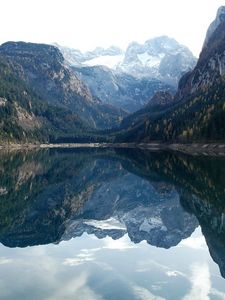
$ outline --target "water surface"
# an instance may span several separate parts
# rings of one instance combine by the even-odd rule
[[[59,150],[50,150],[0,153],[0,299],[110,299],[154,299],[159,300],[194,299],[225,299],[225,220],[224,216],[225,200],[225,159],[218,157],[193,157],[181,154],[127,150],[99,150],[95,149]]]

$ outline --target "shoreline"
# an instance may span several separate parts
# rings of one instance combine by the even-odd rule
[[[71,149],[82,148],[106,148],[139,149],[153,151],[171,151],[180,152],[192,155],[218,155],[225,156],[225,144],[217,143],[188,143],[190,144],[174,143],[170,144],[166,143],[73,143],[51,144],[53,143],[45,144],[31,144],[1,144],[0,149],[11,150],[23,150],[40,149],[67,148]]]

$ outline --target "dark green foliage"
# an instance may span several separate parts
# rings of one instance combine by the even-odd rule
[[[49,141],[50,137],[57,135],[73,134],[87,130],[88,126],[75,114],[64,108],[58,108],[50,105],[39,97],[35,92],[30,89],[17,73],[20,71],[20,67],[1,56],[0,57],[0,139],[2,142],[7,141],[17,141],[21,142],[34,141]]]
[[[154,114],[146,112],[145,118],[139,119],[134,123],[133,127],[123,131],[118,135],[117,140],[123,140],[130,141],[134,140],[139,141],[158,141],[171,142],[210,141],[217,141],[225,139],[225,83],[222,79],[220,83],[202,93],[201,91],[187,97],[186,101],[178,103],[172,107],[163,111]]]
[[[113,127],[119,124],[119,122],[125,114],[125,112],[109,105],[104,104],[93,96],[85,85],[74,73],[70,67],[66,64],[60,51],[55,47],[50,45],[18,42],[9,42],[0,46],[0,54],[10,60],[14,66],[17,66],[17,73],[38,96],[52,106],[61,107],[65,110],[71,110],[75,115],[79,115],[79,118],[90,127],[102,129]]]
[[[225,37],[225,22],[222,22],[213,33],[207,46],[203,48],[198,62],[194,70],[184,75],[180,81],[178,90],[175,96],[175,101],[174,105],[158,111],[146,110],[146,113],[142,112],[137,112],[120,132],[116,134],[116,141],[122,141],[129,142],[133,141],[140,142],[160,141],[167,142],[212,142],[225,140],[225,69],[224,65],[225,61],[224,51]]]

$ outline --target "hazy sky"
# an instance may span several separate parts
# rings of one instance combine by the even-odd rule
[[[215,17],[217,9],[220,5],[225,5],[225,1],[219,0],[0,0],[1,10],[0,26],[1,30],[0,43],[12,40],[16,41],[21,40],[25,41],[49,43],[56,42],[62,45],[89,51],[97,46],[107,47],[111,45],[115,45],[125,48],[129,42],[134,41],[143,42],[150,38],[161,35],[167,35],[173,37],[179,42],[189,47],[195,55],[199,54],[208,26]]]

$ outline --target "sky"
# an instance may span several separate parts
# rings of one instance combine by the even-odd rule
[[[125,49],[130,42],[135,41],[142,43],[151,38],[162,35],[167,35],[174,38],[182,44],[188,46],[193,53],[198,56],[202,46],[208,26],[215,18],[218,7],[225,4],[225,0],[110,0],[0,0],[1,13],[0,24],[1,31],[0,38],[0,44],[9,41],[21,41],[43,43],[55,43],[84,51],[93,49],[98,46],[107,47],[114,45]]]

